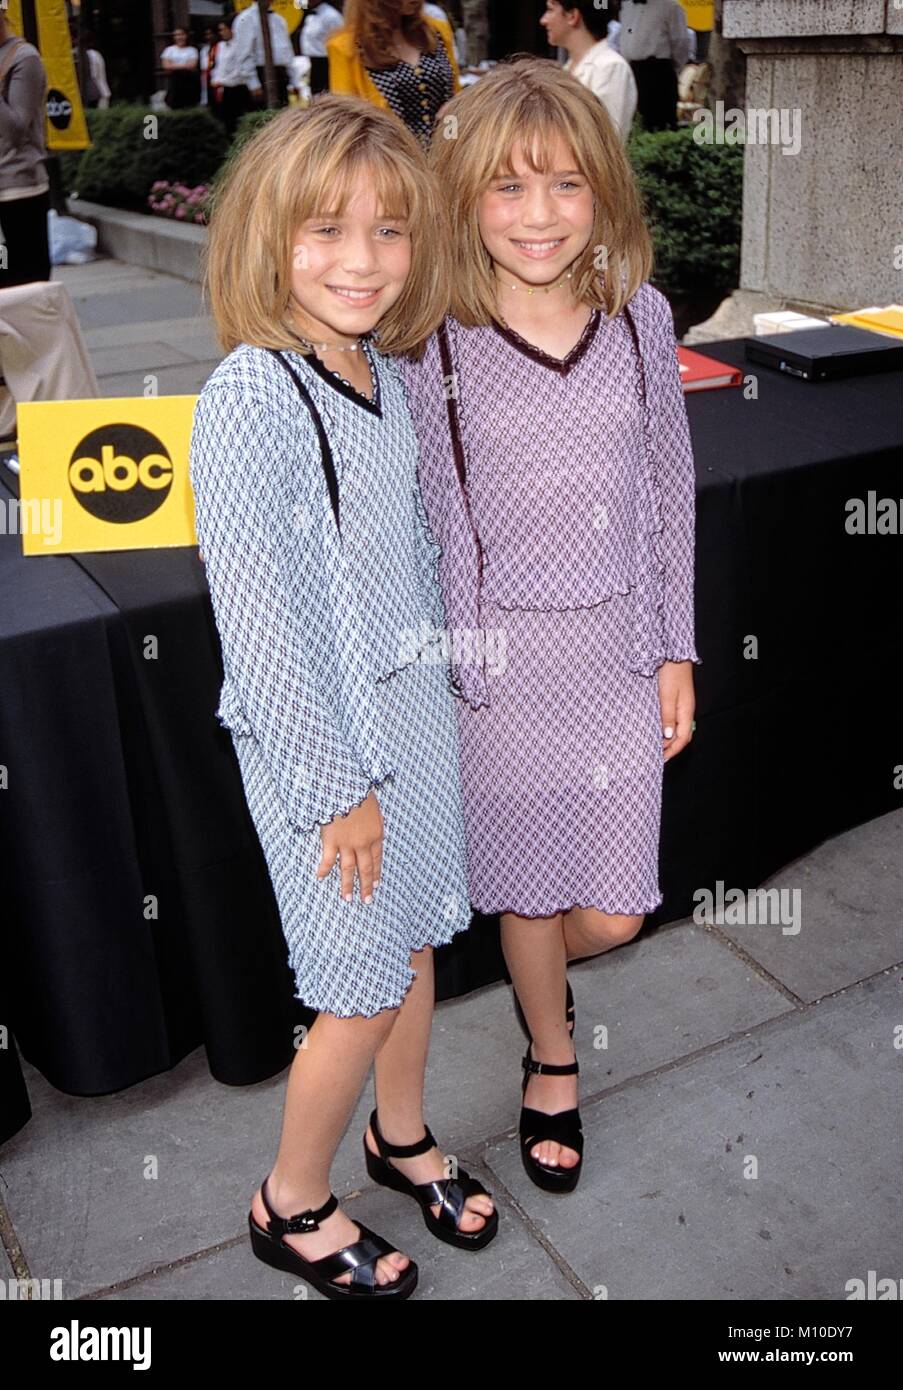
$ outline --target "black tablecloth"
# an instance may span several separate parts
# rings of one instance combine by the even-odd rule
[[[7,1049],[0,1048],[0,1142],[23,1127],[31,1113],[15,1047],[61,1091],[81,1096],[113,1092],[171,1067],[202,1043],[218,1081],[244,1085],[271,1076],[291,1062],[293,1025],[311,1018],[297,1002],[264,860],[248,813],[229,735],[213,717],[221,679],[220,654],[204,574],[195,548],[24,559],[19,535],[0,534],[0,761],[10,783],[0,795],[3,915],[0,930],[0,1025],[9,1028]],[[697,734],[690,747],[666,765],[661,847],[662,905],[648,927],[691,914],[694,891],[717,883],[748,890],[829,836],[899,805],[892,769],[903,760],[899,730],[900,536],[848,534],[845,503],[853,497],[903,497],[903,372],[813,386],[745,363],[741,339],[706,345],[704,352],[757,374],[757,400],[734,388],[690,395],[688,402],[697,466]],[[476,917],[473,928],[436,953],[438,998],[450,997],[503,977],[496,919]],[[0,500],[6,513],[18,480],[0,466]]]

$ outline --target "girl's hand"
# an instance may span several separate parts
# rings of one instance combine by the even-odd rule
[[[374,793],[370,792],[365,800],[345,815],[337,815],[330,824],[321,828],[322,857],[315,874],[319,880],[330,873],[338,857],[341,867],[341,893],[344,901],[351,901],[353,896],[355,870],[357,870],[362,901],[369,904],[372,900],[372,888],[379,883],[382,859],[383,839],[383,824],[379,804]]]
[[[659,669],[659,693],[662,718],[665,762],[680,752],[692,740],[692,726],[695,709],[695,698],[692,669],[693,663],[689,661],[676,662],[665,662]]]

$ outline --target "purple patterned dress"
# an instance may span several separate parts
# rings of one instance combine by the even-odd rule
[[[662,294],[645,282],[615,318],[595,311],[578,343],[564,360],[551,357],[502,325],[466,329],[452,317],[430,341],[422,361],[401,365],[420,444],[420,481],[430,530],[441,548],[440,572],[459,727],[471,902],[477,910],[543,917],[580,905],[612,913],[645,914],[659,906],[658,855],[663,765],[662,728],[656,671],[665,660],[701,662],[694,645],[693,596],[695,472],[670,307]]]

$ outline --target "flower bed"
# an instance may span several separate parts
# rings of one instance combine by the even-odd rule
[[[183,221],[206,225],[209,190],[205,183],[192,187],[183,183],[158,180],[153,184],[147,200],[148,206],[154,214]]]

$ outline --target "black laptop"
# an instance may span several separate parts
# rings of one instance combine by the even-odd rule
[[[903,340],[851,326],[831,324],[823,328],[795,330],[781,334],[745,338],[745,350],[747,359],[809,381],[821,381],[887,370],[903,369]]]

